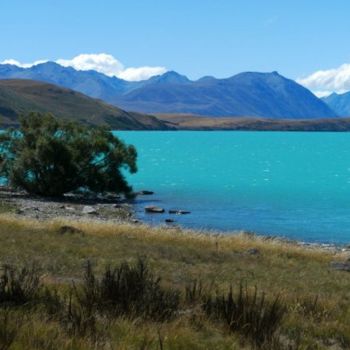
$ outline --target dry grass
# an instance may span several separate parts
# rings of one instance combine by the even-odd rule
[[[280,338],[287,350],[288,343],[291,349],[350,349],[350,273],[331,270],[329,262],[346,259],[346,253],[336,253],[314,248],[310,249],[277,239],[266,239],[248,234],[224,235],[162,227],[153,228],[143,225],[116,224],[93,221],[71,221],[61,218],[47,222],[23,219],[10,214],[0,214],[0,262],[20,266],[34,262],[42,267],[42,280],[51,287],[66,288],[72,279],[78,283],[81,279],[83,265],[90,260],[97,274],[101,274],[108,264],[114,266],[123,261],[135,262],[139,257],[146,256],[153,270],[162,277],[162,286],[179,290],[183,295],[187,285],[195,280],[201,280],[204,291],[225,293],[232,283],[234,287],[243,282],[273,298],[278,295],[287,307],[287,315],[283,320]],[[123,319],[118,319],[105,326],[106,320],[98,320],[104,345],[94,346],[89,338],[74,339],[62,334],[60,329],[55,326],[55,321],[43,322],[38,314],[30,325],[32,334],[43,342],[56,342],[56,348],[68,349],[112,348],[121,349],[208,349],[241,349],[240,339],[230,333],[224,324],[209,321],[197,307],[183,305],[183,312],[173,321],[163,324]],[[18,337],[30,349],[39,348],[29,344],[28,336],[23,330]],[[76,233],[59,234],[61,226],[71,226],[77,229]],[[55,348],[46,344],[43,349]]]

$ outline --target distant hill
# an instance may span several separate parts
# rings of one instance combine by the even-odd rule
[[[338,94],[334,93],[327,97],[323,98],[323,101],[331,108],[340,116],[345,117],[349,117],[350,115],[350,92],[349,92],[342,94]]]
[[[98,98],[125,109],[147,113],[190,113],[198,115],[215,116],[246,116],[291,119],[333,118],[337,115],[332,109],[306,89],[292,80],[284,78],[276,72],[270,73],[258,73],[252,72],[242,73],[226,79],[218,79],[208,76],[192,82],[187,77],[172,71],[140,82],[130,82],[93,71],[78,71],[69,67],[63,67],[51,61],[28,68],[22,68],[11,65],[0,65],[0,79],[30,79],[48,82],[81,92],[91,97]]]
[[[32,111],[47,112],[52,112],[55,116],[62,118],[71,119],[94,125],[107,125],[114,129],[134,130],[157,129],[168,129],[164,124],[154,117],[137,113],[127,112],[116,107],[107,104],[99,100],[94,99],[72,90],[59,87],[55,85],[36,81],[26,80],[0,80],[0,119],[1,127],[14,126],[18,125],[18,116]]]

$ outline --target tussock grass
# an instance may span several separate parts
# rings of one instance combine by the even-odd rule
[[[249,234],[223,235],[213,232],[209,233],[163,227],[152,228],[145,225],[117,224],[92,220],[76,221],[61,218],[51,221],[41,221],[22,219],[10,214],[0,214],[0,265],[29,266],[34,263],[40,266],[41,302],[40,306],[24,310],[20,305],[13,311],[23,320],[9,349],[112,349],[246,349],[263,347],[262,343],[268,341],[271,349],[344,349],[350,348],[350,273],[331,270],[329,261],[347,258],[346,253],[340,253],[314,248],[307,248],[275,238],[268,239]],[[246,300],[259,325],[263,322],[263,310],[270,310],[277,296],[285,312],[271,332],[272,336],[254,342],[258,337],[252,332],[244,333],[248,328],[249,318],[232,330],[220,311],[238,300]],[[159,290],[169,296],[178,293],[178,306],[172,309],[171,317],[157,318],[150,315],[161,316],[161,311],[151,312],[145,318],[144,305],[151,305],[153,299],[162,306]],[[142,280],[137,263],[141,257],[147,257],[147,279],[155,291],[144,298],[125,291],[137,289],[135,283]],[[94,284],[90,285],[99,306],[89,310],[80,301],[88,298],[81,288],[87,288],[87,280],[82,273],[88,260],[91,264],[90,279],[93,275]],[[238,286],[248,284],[249,299],[243,290],[240,299],[238,290],[234,288],[231,301],[228,291],[231,285]],[[127,300],[140,300],[132,307],[133,313],[120,307]],[[7,327],[14,330],[15,317],[10,316]],[[205,308],[206,303],[211,305],[212,312],[207,312]],[[258,287],[258,294],[254,300],[254,286]],[[260,309],[262,294],[267,295]],[[65,316],[56,317],[63,310]],[[61,230],[62,226],[75,228]],[[217,302],[216,296],[220,296],[221,304]]]
[[[265,294],[258,295],[257,287],[252,293],[245,285],[240,284],[237,292],[235,295],[231,286],[227,294],[217,295],[214,298],[211,296],[206,299],[203,305],[204,310],[209,316],[224,322],[228,327],[231,332],[240,334],[245,338],[249,339],[252,345],[260,348],[264,346],[270,346],[286,312],[286,309],[280,301],[279,297],[276,297],[271,301],[265,298]]]
[[[0,270],[0,306],[7,305],[23,305],[31,302],[35,300],[40,292],[40,287],[39,276],[34,266],[31,268],[24,267],[19,270],[8,265],[4,265]]]
[[[179,293],[176,291],[166,290],[161,287],[160,283],[161,279],[154,276],[145,260],[140,258],[135,265],[131,265],[125,262],[114,268],[107,266],[100,279],[94,274],[91,264],[88,261],[85,271],[82,285],[79,288],[74,285],[73,293],[75,298],[83,308],[87,309],[91,306],[95,308],[98,313],[115,316],[125,316],[140,317],[157,321],[164,321],[169,320],[173,317],[179,306]]]

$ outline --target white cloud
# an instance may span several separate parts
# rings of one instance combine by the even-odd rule
[[[126,69],[122,71],[118,74],[118,77],[125,80],[134,81],[144,80],[148,79],[153,76],[164,74],[167,70],[165,67],[152,67],[147,66],[143,67],[135,68],[131,67]]]
[[[16,60],[12,59],[7,59],[1,62],[0,63],[1,64],[8,64],[17,66],[23,68],[29,68],[36,65],[47,62],[47,60],[39,60],[32,63],[22,63]]]
[[[111,77],[115,76],[122,79],[130,81],[139,81],[148,79],[153,76],[163,74],[168,70],[164,67],[157,66],[155,67],[146,66],[138,67],[126,67],[117,59],[111,55],[103,53],[98,54],[81,54],[71,59],[57,59],[55,62],[65,67],[73,67],[74,69],[83,71],[90,70],[94,70]],[[41,63],[47,62],[47,60],[42,60],[31,63],[22,63],[13,59],[8,59],[0,63],[1,64],[12,64],[24,68],[28,68]]]
[[[320,97],[328,95],[334,92],[338,93],[342,93],[346,92],[350,90],[350,64],[344,64],[336,68],[327,70],[323,70],[317,71],[306,77],[297,79],[297,82],[306,87],[312,91],[318,96]]]
[[[323,91],[312,91],[314,95],[315,95],[320,98],[329,96],[330,95],[334,92],[336,91],[321,90]],[[342,92],[338,92],[338,93],[342,93],[347,91],[340,91]]]
[[[72,59],[59,59],[55,62],[65,67],[71,66],[77,70],[84,70],[82,71],[90,70],[94,70],[109,76],[117,76],[124,68],[123,64],[111,55],[106,54],[102,53],[103,54],[81,54],[77,56]]]

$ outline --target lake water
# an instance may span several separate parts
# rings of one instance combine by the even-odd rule
[[[135,145],[138,151],[138,173],[128,177],[136,190],[145,189],[155,191],[155,195],[140,197],[137,203],[138,216],[151,223],[164,222],[165,218],[171,217],[176,219],[177,223],[185,227],[227,231],[238,230],[248,230],[263,234],[283,236],[304,241],[317,242],[350,243],[350,133],[266,132],[229,132],[116,132],[124,141]],[[143,208],[151,203],[168,209],[177,208],[191,210],[191,215],[173,216],[169,215],[145,214]]]

